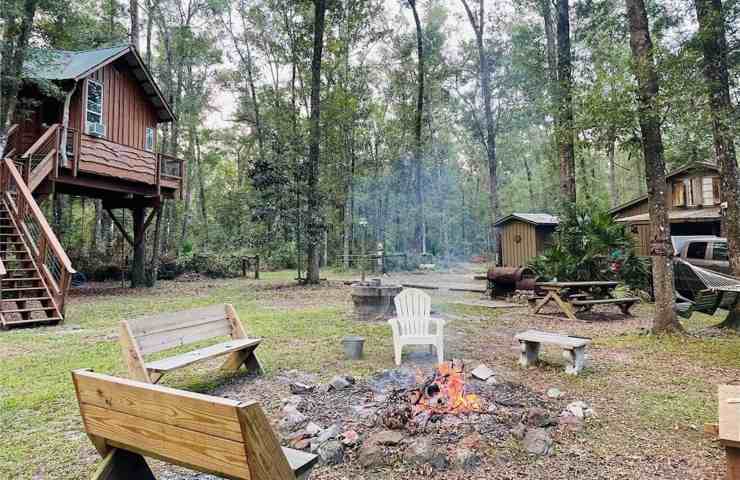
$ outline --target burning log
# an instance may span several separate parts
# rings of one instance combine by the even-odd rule
[[[437,365],[431,375],[425,378],[418,374],[418,385],[412,388],[395,390],[388,396],[385,406],[380,413],[379,419],[385,427],[393,429],[425,427],[430,422],[438,421],[445,415],[460,415],[483,411],[482,401],[478,395],[467,393],[464,378],[464,362],[454,360],[450,362],[444,362]]]

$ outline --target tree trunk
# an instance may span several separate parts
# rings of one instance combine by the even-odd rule
[[[572,73],[569,14],[569,0],[558,0],[557,4],[558,10],[557,32],[558,46],[558,64],[557,68],[558,78],[557,115],[556,135],[558,147],[560,167],[560,187],[562,200],[569,203],[575,203],[576,197],[574,134],[572,98]]]
[[[495,225],[499,212],[497,185],[496,129],[492,105],[490,60],[484,43],[485,21],[484,0],[478,0],[478,19],[473,13],[466,0],[461,0],[471,25],[475,32],[479,61],[479,73],[481,88],[481,94],[484,104],[485,130],[486,134],[484,144],[487,156],[489,179],[489,215],[490,227],[489,238],[490,253],[493,258],[498,250],[496,244],[497,235]]]
[[[698,36],[703,50],[703,69],[706,82],[712,121],[715,154],[720,170],[722,200],[727,203],[726,213],[723,219],[723,232],[727,239],[730,268],[735,277],[740,277],[740,196],[738,190],[738,177],[732,118],[734,110],[730,94],[727,52],[728,48],[725,30],[725,21],[721,0],[695,0],[696,9],[699,26]],[[740,312],[738,307],[732,311],[720,326],[740,330]]]
[[[138,0],[130,0],[130,4],[129,8],[130,12],[130,38],[131,44],[135,46],[138,50],[140,44],[139,39],[140,32],[139,15],[139,9]]]
[[[152,44],[153,20],[155,4],[152,0],[146,0],[147,13],[146,34],[146,62],[147,66],[151,69],[152,55]]]
[[[152,244],[152,251],[147,281],[147,286],[152,287],[156,286],[160,262],[160,250],[161,228],[163,208],[163,204],[160,203],[156,208],[157,208],[154,237]]]
[[[205,187],[205,182],[201,154],[199,135],[197,131],[194,133],[195,147],[195,158],[198,172],[199,198],[201,218],[203,223],[204,241],[204,246],[207,246],[209,242],[209,230],[207,208],[207,203]]]
[[[0,17],[3,21],[4,25],[3,44],[0,57],[0,115],[0,155],[4,153],[8,138],[7,131],[13,118],[17,102],[22,79],[21,73],[33,27],[33,23],[37,7],[38,0],[26,0],[23,5],[22,16],[20,20],[20,25],[16,26],[17,20],[14,9],[4,7],[0,13]]]
[[[134,233],[133,258],[131,272],[131,288],[142,287],[146,285],[145,258],[146,247],[144,221],[145,223],[145,208],[141,207],[136,207],[132,209],[133,228]]]
[[[415,200],[417,213],[414,234],[414,247],[417,252],[424,254],[426,253],[426,227],[425,220],[422,170],[422,128],[424,97],[425,68],[424,61],[423,34],[420,20],[416,6],[416,0],[407,0],[412,10],[416,29],[418,68],[418,84],[416,114],[414,128],[415,139],[414,156],[414,186]]]
[[[655,315],[653,320],[652,331],[657,333],[681,331],[682,327],[678,321],[673,307],[674,297],[673,270],[671,256],[670,227],[668,219],[667,188],[660,121],[660,112],[656,103],[659,91],[658,77],[654,62],[647,14],[643,0],[626,0],[630,34],[630,42],[633,58],[633,66],[638,88],[638,109],[645,166],[652,240],[650,250],[653,272],[653,285],[655,297]]]
[[[611,130],[608,135],[607,146],[608,176],[608,188],[610,205],[612,208],[616,207],[619,203],[616,180],[615,148],[616,138]]]
[[[308,258],[307,273],[307,284],[317,284],[320,280],[320,245],[322,228],[319,181],[320,142],[321,138],[320,108],[321,69],[323,48],[326,5],[326,0],[314,0],[314,27],[313,50],[311,69],[312,73],[311,86],[310,144],[309,153],[307,188],[308,215],[307,224],[307,254]]]
[[[344,208],[344,212],[343,259],[343,264],[345,269],[350,268],[351,264],[350,259],[353,236],[353,213],[354,185],[353,177],[354,175],[354,156],[350,155],[348,159],[350,163],[349,176],[346,183],[346,195]]]

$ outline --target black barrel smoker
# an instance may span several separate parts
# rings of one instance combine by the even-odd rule
[[[526,267],[490,267],[487,273],[487,278],[488,290],[492,298],[500,298],[510,296],[517,290],[530,291],[534,291],[538,277],[533,269]]]

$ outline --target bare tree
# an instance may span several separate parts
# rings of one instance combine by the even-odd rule
[[[307,244],[308,263],[307,268],[307,284],[317,284],[320,280],[320,244],[322,232],[322,224],[320,210],[319,171],[321,130],[320,119],[320,105],[321,71],[324,36],[326,5],[326,0],[314,0],[314,30],[312,62],[310,132],[310,141],[308,165],[307,192],[307,197],[309,217],[307,224],[308,235]]]
[[[653,56],[653,47],[650,35],[647,14],[643,0],[626,0],[634,72],[638,87],[638,109],[646,174],[652,240],[650,254],[652,261],[653,285],[655,296],[655,311],[652,328],[653,332],[670,332],[683,330],[673,308],[674,299],[673,270],[671,256],[670,227],[668,219],[667,188],[660,119],[660,112],[658,106],[659,83]]]
[[[728,242],[728,253],[731,270],[735,276],[740,277],[740,198],[738,190],[738,177],[732,118],[734,107],[731,100],[727,53],[728,48],[725,30],[725,21],[721,0],[694,0],[699,24],[698,37],[703,49],[703,67],[712,119],[715,154],[721,171],[720,175],[723,199],[727,205],[726,214],[723,219],[724,233]],[[740,309],[735,309],[720,326],[740,329]]]
[[[417,102],[414,129],[415,138],[414,153],[414,188],[416,207],[417,211],[414,237],[415,249],[422,254],[426,252],[426,229],[422,177],[423,168],[422,147],[422,131],[424,100],[425,67],[424,62],[423,32],[417,8],[417,0],[407,0],[412,12],[416,28],[418,66],[417,81]]]
[[[477,19],[467,0],[461,0],[466,11],[470,23],[476,35],[476,44],[478,52],[480,89],[484,107],[485,129],[485,134],[483,142],[486,152],[489,177],[489,211],[491,247],[491,254],[495,255],[497,248],[495,225],[499,212],[497,184],[497,168],[496,141],[497,127],[494,117],[492,103],[491,80],[491,59],[485,45],[485,17],[484,0],[478,0]]]

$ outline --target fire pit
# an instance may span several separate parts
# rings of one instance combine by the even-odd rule
[[[429,422],[435,422],[443,419],[445,415],[463,415],[471,413],[479,413],[484,411],[483,400],[476,394],[467,392],[466,388],[463,362],[455,360],[451,362],[444,362],[436,366],[430,376],[423,377],[419,372],[416,385],[406,388],[395,389],[388,395],[385,404],[379,412],[379,421],[389,429],[399,429],[406,428],[410,430],[425,429]]]
[[[355,319],[362,321],[383,321],[393,317],[395,314],[395,306],[392,299],[402,291],[403,287],[399,285],[382,285],[379,279],[371,282],[361,282],[352,285],[352,292],[351,294],[354,306]]]

